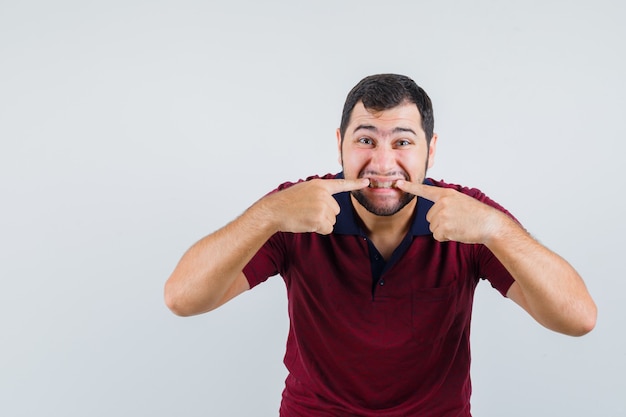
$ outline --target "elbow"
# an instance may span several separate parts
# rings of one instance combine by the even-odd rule
[[[591,302],[586,308],[582,309],[575,320],[571,320],[568,326],[562,330],[562,333],[575,337],[581,337],[591,332],[595,328],[597,321],[597,308],[595,303]]]
[[[184,304],[181,300],[179,296],[167,285],[166,285],[164,293],[164,300],[166,305],[171,312],[178,316],[183,317],[187,317],[191,315],[185,308]]]
[[[199,314],[203,312],[198,310],[189,299],[182,290],[170,282],[165,284],[164,295],[164,301],[169,310],[174,314],[181,317],[187,317]]]
[[[173,314],[180,317],[188,317],[194,315],[188,311],[182,306],[175,301],[171,299],[166,298],[166,305]]]
[[[597,307],[592,303],[587,312],[579,319],[577,329],[570,335],[578,337],[583,336],[591,332],[595,328],[597,321]]]
[[[579,337],[584,336],[589,333],[594,329],[595,325],[595,321],[591,321],[583,323],[582,323],[575,327],[573,327],[562,333],[564,333],[570,336],[575,337]]]
[[[569,336],[576,337],[580,337],[589,333],[595,328],[597,319],[597,307],[592,301],[583,305],[579,305],[578,308],[569,308],[567,312],[553,313],[546,316],[538,316],[531,313],[534,318],[547,329]]]

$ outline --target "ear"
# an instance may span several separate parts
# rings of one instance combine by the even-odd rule
[[[338,154],[338,161],[341,167],[342,166],[343,168],[342,153],[342,146],[341,133],[339,127],[336,131],[337,144]]]
[[[428,152],[428,168],[431,168],[434,164],[434,159],[436,151],[436,148],[438,136],[437,134],[433,134],[433,136],[431,139]]]

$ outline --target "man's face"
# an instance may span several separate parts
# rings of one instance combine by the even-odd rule
[[[346,179],[366,178],[370,179],[370,187],[352,193],[356,200],[371,213],[382,216],[389,216],[396,213],[413,200],[414,196],[403,192],[395,187],[395,181],[401,179],[421,183],[424,179],[427,169],[433,165],[437,136],[433,136],[430,147],[427,145],[426,136],[421,124],[421,116],[415,104],[405,103],[381,112],[369,112],[360,101],[354,108],[342,142],[339,131],[337,135],[340,159]]]

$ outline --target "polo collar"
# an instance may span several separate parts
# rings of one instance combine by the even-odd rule
[[[340,212],[337,217],[333,232],[337,234],[356,235],[364,236],[365,234],[357,221],[356,214],[350,196],[350,192],[343,192],[333,195],[340,207]],[[429,223],[426,219],[426,215],[434,203],[421,197],[418,197],[417,208],[409,233],[414,236],[425,235],[431,234]],[[344,175],[342,171],[336,175],[336,179],[343,179]],[[429,185],[433,185],[432,180],[427,178],[423,183]]]

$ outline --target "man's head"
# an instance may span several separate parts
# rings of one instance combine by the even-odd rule
[[[356,85],[348,95],[344,108],[341,125],[337,132],[337,139],[340,161],[346,179],[366,178],[370,179],[370,187],[352,192],[354,199],[367,211],[377,216],[392,216],[414,201],[414,196],[403,192],[394,186],[397,179],[421,183],[424,179],[428,168],[433,166],[437,137],[433,132],[433,115],[431,102],[427,94],[410,79],[401,75],[384,74],[367,77]]]
[[[361,101],[367,110],[378,112],[395,107],[405,101],[416,105],[421,116],[423,129],[426,135],[426,139],[429,144],[434,132],[434,120],[432,103],[426,92],[411,79],[403,75],[391,74],[379,74],[365,77],[349,92],[343,107],[341,123],[339,128],[342,140],[344,138],[345,132],[351,118],[352,112],[356,104]]]

